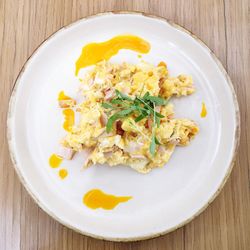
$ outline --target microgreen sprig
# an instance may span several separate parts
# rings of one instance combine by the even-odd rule
[[[160,127],[160,119],[165,117],[156,111],[155,107],[160,106],[167,105],[168,101],[158,96],[153,96],[148,92],[145,93],[143,97],[141,97],[141,92],[140,95],[133,98],[123,93],[118,90],[115,90],[115,96],[110,102],[106,102],[102,103],[102,107],[110,111],[117,110],[114,114],[109,117],[106,127],[106,131],[109,133],[112,130],[114,122],[119,119],[124,118],[132,114],[136,114],[135,122],[138,122],[146,118],[148,119],[152,119],[153,123],[152,128],[152,136],[149,150],[152,156],[156,155],[155,154],[156,145],[160,144],[156,137],[155,132],[156,127]]]

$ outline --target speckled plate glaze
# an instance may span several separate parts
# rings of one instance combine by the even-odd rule
[[[10,101],[8,120],[8,138],[11,157],[15,168],[24,186],[41,208],[54,218],[63,224],[79,232],[93,237],[117,241],[128,241],[146,239],[161,235],[174,230],[186,224],[207,207],[220,191],[231,172],[239,140],[239,113],[237,100],[231,81],[221,64],[209,48],[189,32],[177,25],[164,19],[139,13],[104,13],[83,19],[61,29],[44,42],[28,60],[18,76]],[[160,61],[166,61],[171,75],[183,73],[192,75],[197,90],[194,95],[174,100],[176,117],[185,117],[195,120],[199,125],[201,131],[189,147],[177,148],[168,164],[163,168],[154,170],[147,175],[143,175],[123,166],[117,167],[97,166],[82,170],[85,155],[78,155],[71,161],[64,161],[61,167],[68,168],[69,176],[62,181],[58,176],[58,169],[50,169],[48,162],[49,155],[54,152],[58,142],[65,134],[62,128],[63,116],[57,105],[57,96],[60,89],[74,97],[80,81],[74,76],[74,65],[84,45],[90,42],[107,40],[115,35],[129,33],[142,37],[150,43],[152,48],[149,54],[143,55],[142,59],[156,64]],[[133,199],[119,205],[113,210],[92,210],[83,205],[82,200],[83,195],[92,188],[99,188],[108,193],[133,196]],[[123,50],[110,60],[117,62],[125,61],[135,63],[140,60],[135,52]],[[200,118],[201,104],[204,100],[209,114],[205,118]]]

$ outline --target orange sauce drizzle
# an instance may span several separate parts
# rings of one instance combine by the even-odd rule
[[[60,169],[58,173],[59,177],[62,179],[66,178],[68,174],[68,171],[65,169]]]
[[[70,132],[73,125],[74,125],[75,119],[75,115],[73,110],[71,109],[65,109],[64,111],[63,109],[64,120],[63,127],[66,131]]]
[[[84,195],[83,199],[83,203],[88,207],[92,209],[102,208],[106,210],[110,210],[116,207],[119,203],[128,201],[129,200],[133,197],[129,196],[116,196],[104,193],[104,192],[98,189],[92,189]]]
[[[72,98],[66,95],[65,95],[64,91],[60,91],[58,95],[58,101],[63,100],[71,100]]]
[[[127,49],[135,51],[139,53],[148,53],[150,49],[150,45],[148,42],[141,38],[137,36],[131,35],[118,35],[120,36],[116,36],[109,40],[104,42],[98,43],[90,43],[83,47],[82,52],[80,56],[76,62],[76,68],[75,72],[76,76],[77,76],[80,69],[88,66],[93,65],[103,60],[108,60],[113,56],[117,54],[121,49]]]
[[[204,102],[202,102],[202,109],[200,115],[203,119],[204,118],[207,116],[207,111],[206,106]]]
[[[52,154],[49,159],[49,164],[52,168],[56,168],[59,167],[63,159],[57,155],[56,154]]]

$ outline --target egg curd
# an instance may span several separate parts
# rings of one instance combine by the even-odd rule
[[[114,103],[117,92],[121,93],[127,97],[133,99],[148,95],[155,97],[159,97],[168,100],[172,97],[178,97],[190,95],[195,91],[193,84],[192,77],[187,75],[180,75],[176,77],[169,76],[167,65],[162,62],[157,66],[144,62],[135,65],[126,63],[119,64],[115,64],[105,61],[101,61],[94,66],[93,69],[87,72],[81,83],[81,92],[83,101],[75,105],[74,109],[79,112],[80,118],[79,123],[72,125],[66,136],[62,141],[62,146],[71,150],[77,152],[87,149],[90,153],[84,165],[86,167],[96,164],[107,164],[111,166],[124,165],[128,166],[141,173],[147,173],[155,168],[164,166],[169,160],[176,146],[185,146],[189,144],[191,139],[196,135],[199,129],[194,121],[187,119],[180,119],[174,118],[174,113],[173,106],[169,101],[163,105],[155,106],[159,118],[156,126],[154,126],[152,121],[147,115],[148,110],[145,109],[145,117],[138,121],[136,111],[120,116],[112,123],[112,128],[107,131],[107,124],[110,118],[117,110],[104,108],[104,103]],[[156,139],[152,142],[152,133]],[[115,108],[119,110],[119,102]],[[140,106],[143,114],[143,106]],[[122,106],[126,105],[125,100]],[[153,109],[149,106],[149,110]],[[147,107],[147,102],[144,107]]]

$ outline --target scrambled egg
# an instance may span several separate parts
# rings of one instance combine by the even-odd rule
[[[152,134],[152,123],[146,118],[136,123],[132,115],[121,119],[114,124],[113,130],[109,133],[106,132],[106,125],[109,115],[108,111],[103,108],[101,104],[111,100],[115,95],[115,89],[131,97],[143,95],[147,92],[154,96],[160,96],[167,99],[173,96],[177,97],[189,95],[195,91],[191,76],[181,75],[177,77],[170,77],[165,63],[161,63],[156,67],[148,63],[144,62],[134,65],[125,63],[121,64],[111,64],[110,62],[102,61],[86,74],[81,86],[81,93],[84,100],[75,106],[76,111],[80,112],[80,120],[79,124],[74,125],[63,140],[62,145],[75,151],[81,151],[88,148],[91,152],[85,164],[86,167],[96,164],[107,164],[111,166],[115,166],[119,164],[127,165],[139,172],[146,173],[154,168],[163,166],[168,161],[176,146],[186,146],[199,130],[194,121],[186,119],[174,119],[173,105],[169,102],[166,106],[156,107],[157,111],[165,117],[161,119],[160,126],[155,129],[155,134],[160,144],[156,146],[156,152],[154,157],[149,151]]]

